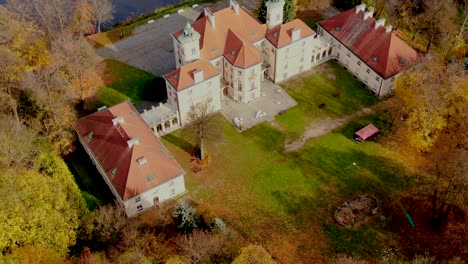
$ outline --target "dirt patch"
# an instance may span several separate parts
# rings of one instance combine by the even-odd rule
[[[317,122],[313,122],[306,130],[304,134],[297,140],[290,143],[286,143],[284,147],[286,152],[291,152],[296,151],[303,147],[305,143],[308,139],[318,137],[324,135],[329,132],[347,123],[354,118],[366,115],[374,112],[374,107],[370,108],[364,108],[353,114],[342,118],[334,119],[323,119]]]
[[[463,208],[455,207],[451,212],[444,226],[439,229],[434,229],[430,222],[431,218],[431,208],[430,197],[412,198],[414,197],[405,197],[400,200],[405,206],[416,224],[416,228],[413,229],[406,218],[402,213],[393,215],[389,228],[399,235],[399,251],[407,257],[411,258],[415,255],[423,255],[427,252],[441,260],[451,259],[457,255],[463,259],[468,259],[468,252],[465,247],[468,245],[468,227],[467,222],[468,208]],[[399,210],[395,204],[395,211]]]
[[[327,78],[330,80],[336,80],[337,78],[335,74],[331,73],[329,73],[328,75],[327,73]]]

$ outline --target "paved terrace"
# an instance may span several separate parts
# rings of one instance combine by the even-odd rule
[[[286,93],[281,87],[269,80],[265,80],[263,83],[262,92],[262,96],[256,100],[248,104],[234,101],[228,97],[225,97],[222,101],[222,112],[228,121],[236,127],[240,131],[243,131],[265,121],[271,121],[279,113],[295,106],[298,103]],[[242,119],[242,130],[241,130],[234,120]]]

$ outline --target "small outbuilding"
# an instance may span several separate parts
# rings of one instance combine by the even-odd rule
[[[372,124],[369,124],[355,133],[357,142],[358,141],[362,141],[366,140],[379,132],[380,130]]]

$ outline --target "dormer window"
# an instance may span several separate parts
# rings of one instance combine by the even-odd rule
[[[174,79],[178,79],[179,75],[178,77],[178,74],[174,74],[173,77]]]
[[[377,61],[378,63],[378,57],[375,56],[371,58],[372,61],[376,63]]]
[[[115,167],[111,169],[111,173],[114,177],[115,176],[117,172],[117,168]]]
[[[401,66],[406,64],[406,59],[402,58],[401,57],[399,62]]]
[[[341,28],[342,27],[339,26],[335,27],[335,30],[338,32],[342,31],[341,30]]]

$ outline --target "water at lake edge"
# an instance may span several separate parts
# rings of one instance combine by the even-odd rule
[[[153,12],[156,9],[165,6],[178,3],[183,2],[183,0],[112,0],[116,10],[114,14],[114,19],[113,23],[116,23],[134,17],[147,13]],[[4,4],[8,0],[0,0],[0,4]]]

